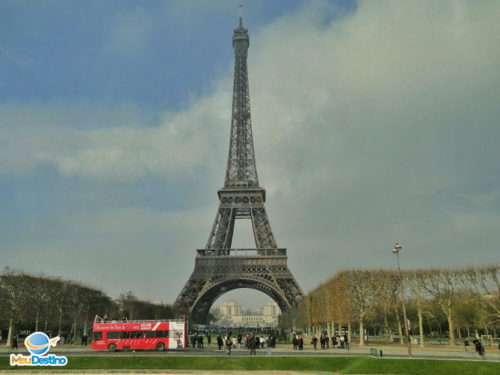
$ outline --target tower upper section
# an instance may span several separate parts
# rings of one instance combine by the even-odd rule
[[[258,182],[253,141],[251,119],[247,63],[247,59],[249,44],[248,30],[243,27],[242,17],[240,16],[239,23],[239,27],[234,30],[232,41],[235,54],[235,61],[232,112],[230,141],[227,167],[224,188],[250,187],[258,187]]]

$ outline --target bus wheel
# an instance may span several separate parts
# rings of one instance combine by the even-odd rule
[[[165,348],[165,344],[162,342],[158,343],[156,346],[156,350],[159,351],[163,351]]]
[[[108,350],[111,352],[115,352],[116,350],[116,345],[112,343],[108,345]]]

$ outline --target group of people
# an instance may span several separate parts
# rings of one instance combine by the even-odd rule
[[[246,349],[250,350],[250,354],[256,355],[256,349],[264,349],[267,344],[268,355],[272,355],[272,350],[276,345],[276,338],[273,334],[269,334],[267,338],[253,334],[244,335],[240,334],[233,336],[230,332],[226,335],[217,335],[216,342],[219,350],[225,349],[228,355],[230,355],[233,349],[241,349],[243,345]],[[190,337],[191,348],[204,349],[204,335],[199,334],[195,334]],[[206,335],[208,345],[211,345],[211,334]]]
[[[293,335],[292,342],[294,351],[295,350],[303,350],[304,344],[303,336],[301,334],[295,333]]]
[[[333,335],[331,338],[327,335],[329,334],[325,331],[320,335],[319,340],[314,334],[311,340],[311,345],[313,345],[313,349],[317,351],[317,346],[319,342],[321,349],[329,349],[331,344],[332,348],[349,349],[349,341],[347,333]],[[303,350],[303,346],[304,344],[302,335],[295,333],[293,335],[292,342],[294,350]]]
[[[241,349],[242,343],[244,343],[246,349],[249,349],[251,355],[256,355],[256,350],[260,348],[260,349],[264,349],[267,342],[267,346],[268,350],[267,354],[272,356],[272,350],[276,345],[276,338],[272,333],[265,340],[264,336],[257,336],[254,334],[242,336],[241,333],[234,337],[231,337],[231,334],[229,334],[223,337],[219,335],[217,337],[217,341],[218,349],[221,350],[225,345],[227,352],[227,354],[230,355],[233,348]]]
[[[485,349],[483,345],[480,340],[476,339],[475,339],[473,340],[472,341],[473,346],[474,344],[475,351],[479,356],[479,357],[484,359],[485,353]],[[465,351],[468,353],[471,351],[469,349],[470,345],[469,341],[467,338],[464,342]],[[500,343],[499,345],[499,350],[500,348]]]
[[[191,344],[192,349],[193,348],[204,349],[204,339],[203,335],[200,335],[196,334],[190,337]],[[207,335],[207,342],[209,346],[211,343],[211,335]]]

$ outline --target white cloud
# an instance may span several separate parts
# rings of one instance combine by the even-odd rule
[[[294,14],[282,18],[255,34],[250,30],[249,72],[256,153],[260,181],[268,190],[268,212],[280,245],[289,247],[290,265],[306,290],[339,268],[354,266],[392,265],[390,250],[395,241],[403,242],[407,264],[414,266],[457,264],[474,260],[495,261],[494,255],[500,236],[492,223],[498,223],[500,205],[498,194],[487,194],[498,181],[499,138],[500,30],[496,17],[500,10],[500,3],[493,1],[416,1],[412,2],[362,1],[352,14],[331,22],[324,22],[326,2],[311,2]],[[41,162],[53,163],[62,175],[80,175],[86,178],[136,180],[148,174],[187,179],[201,169],[208,169],[208,179],[218,182],[223,175],[228,144],[231,91],[231,77],[221,80],[211,95],[194,101],[186,111],[166,114],[163,122],[155,127],[119,126],[90,130],[32,124],[27,127],[9,128],[2,132],[1,165],[4,173],[28,169]],[[194,244],[182,241],[190,236],[186,226],[206,227],[198,247],[203,246],[213,218],[181,213],[168,225],[179,229],[177,220],[183,220],[183,230],[171,232],[179,252],[194,251]],[[193,267],[190,263],[172,271],[172,277],[183,282]],[[465,201],[476,202],[475,209],[490,211],[469,214]],[[478,236],[473,233],[481,233],[481,247],[471,249]],[[119,230],[107,234],[107,241],[119,234]],[[161,230],[151,235],[158,241]]]

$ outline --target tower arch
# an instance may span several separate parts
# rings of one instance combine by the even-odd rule
[[[231,279],[225,280],[213,285],[204,292],[199,297],[195,302],[191,312],[191,318],[194,323],[205,323],[210,310],[216,300],[223,295],[233,290],[240,289],[251,289],[259,291],[265,294],[278,304],[281,311],[285,311],[291,307],[286,299],[281,295],[280,290],[266,282],[253,278],[243,278],[239,279]]]

